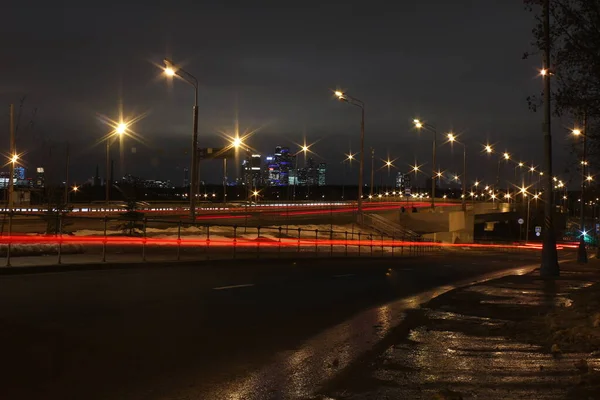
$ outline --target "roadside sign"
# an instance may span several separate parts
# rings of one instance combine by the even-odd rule
[[[540,226],[535,226],[535,235],[539,237],[541,234],[542,227]]]
[[[411,196],[411,188],[405,188],[405,196],[407,197]]]
[[[519,218],[518,220],[518,224],[522,225],[524,223],[524,219],[523,218]]]

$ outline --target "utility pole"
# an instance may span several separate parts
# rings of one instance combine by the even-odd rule
[[[9,109],[9,118],[10,140],[10,155],[9,172],[8,201],[9,211],[12,212],[14,203],[13,201],[14,193],[14,169],[16,160],[15,141],[15,135],[14,112],[14,104],[10,104]]]
[[[371,148],[371,159],[372,163],[371,168],[370,189],[370,195],[371,199],[373,198],[374,178],[374,154],[375,156],[374,148]]]
[[[583,149],[581,165],[581,185],[580,208],[580,231],[581,231],[577,255],[577,263],[587,263],[588,260],[585,242],[586,229],[585,228],[585,198],[586,178],[587,156],[587,138],[588,134],[587,127],[587,114],[584,109],[583,118]]]
[[[65,186],[64,193],[65,209],[68,204],[69,200],[68,196],[69,190],[69,166],[70,158],[69,145],[67,142],[66,151],[66,155],[65,176]]]
[[[551,130],[551,70],[550,66],[551,60],[550,25],[550,0],[544,0],[543,5],[543,21],[544,41],[543,67],[547,73],[542,75],[544,82],[544,121],[543,125],[544,143],[544,160],[546,185],[546,189],[543,193],[544,199],[544,225],[542,255],[542,260],[540,270],[540,275],[546,277],[558,277],[560,273],[557,257],[556,241],[553,223],[553,216],[554,212],[552,202],[552,193],[553,189],[552,180],[552,153]]]

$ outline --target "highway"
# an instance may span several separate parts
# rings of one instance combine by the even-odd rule
[[[266,205],[255,205],[251,207],[243,207],[236,205],[227,207],[219,206],[198,210],[195,224],[254,226],[277,226],[289,224],[317,224],[321,223],[342,224],[352,223],[355,219],[356,207],[343,203],[318,203],[281,205],[277,203]],[[107,229],[111,230],[122,223],[121,216],[125,210],[114,208],[106,212],[101,208],[82,208],[87,211],[72,212],[65,215],[63,225],[66,231],[74,231],[83,229],[100,231],[104,229],[104,217],[108,218]],[[189,224],[189,217],[185,210],[165,206],[141,210],[149,222],[149,227],[158,228],[174,227],[180,222]],[[28,209],[31,211],[20,211],[13,215],[10,233],[45,233],[48,217],[36,209]],[[406,207],[406,203],[390,202],[382,202],[365,205],[365,212],[372,213],[383,213],[393,211],[398,211],[402,206]],[[0,232],[8,234],[9,226],[9,217],[6,212],[0,218]],[[429,203],[419,202],[414,202],[410,205],[418,208],[429,207]],[[457,205],[445,202],[446,206]]]
[[[448,251],[432,257],[395,259],[375,259],[266,260],[158,266],[145,268],[0,276],[0,387],[2,399],[245,399],[310,399],[317,394],[319,387],[371,346],[376,339],[401,320],[402,314],[394,310],[390,302],[462,280],[510,268],[538,263],[539,253],[479,253]]]

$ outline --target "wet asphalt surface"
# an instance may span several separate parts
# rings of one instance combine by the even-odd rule
[[[441,251],[437,256],[397,259],[371,259],[265,260],[199,264],[194,266],[165,265],[153,268],[30,274],[0,277],[0,399],[301,399],[320,398],[320,388],[359,358],[403,320],[405,310],[427,300],[427,297],[410,297],[427,291],[430,296],[441,286],[518,266],[538,263],[538,253],[465,253]]]
[[[554,280],[541,280],[538,270],[521,276],[510,276],[448,292],[409,312],[405,325],[397,328],[373,351],[327,384],[324,398],[340,400],[431,399],[527,399],[531,400],[578,399],[597,399],[600,395],[596,387],[592,393],[587,385],[591,375],[577,367],[584,359],[592,372],[600,369],[599,353],[564,353],[559,349],[553,354],[551,337],[540,338],[526,331],[532,318],[542,318],[555,309],[570,306],[569,294],[593,284],[600,279],[599,261],[594,260],[594,264],[582,266],[573,263],[563,265],[560,279]]]

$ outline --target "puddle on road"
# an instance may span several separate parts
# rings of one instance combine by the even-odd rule
[[[555,357],[540,346],[520,342],[506,337],[511,331],[510,324],[520,318],[529,318],[551,308],[571,306],[566,293],[589,286],[591,282],[565,279],[550,287],[547,282],[515,278],[468,287],[429,303],[431,308],[414,311],[422,314],[426,322],[403,337],[397,337],[395,345],[391,346],[369,365],[352,371],[348,378],[327,394],[338,400],[402,399],[434,399],[443,389],[459,392],[463,399],[511,399],[544,400],[565,399],[570,389],[578,385],[583,377],[578,365],[585,359],[592,374],[600,374],[600,359],[583,353],[569,353]]]

